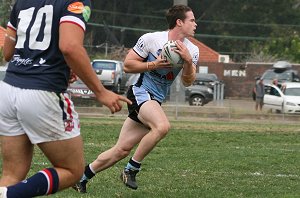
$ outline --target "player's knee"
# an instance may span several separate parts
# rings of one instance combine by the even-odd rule
[[[122,147],[117,147],[115,148],[116,154],[120,160],[121,159],[122,159],[126,157],[130,154],[131,149]]]
[[[75,181],[75,183],[80,180],[84,172],[85,167],[84,164],[85,163],[78,163],[77,166],[71,169],[70,170],[72,177],[73,184]]]
[[[171,127],[169,122],[160,122],[162,123],[158,123],[156,127],[156,131],[157,131],[160,137],[161,138],[165,137],[170,129],[170,127]]]

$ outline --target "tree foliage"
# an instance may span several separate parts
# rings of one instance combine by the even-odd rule
[[[5,27],[9,19],[10,9],[11,11],[11,5],[12,1],[8,0],[1,0],[0,9],[0,25],[4,27]]]
[[[228,0],[224,1],[220,0],[188,0],[188,5],[193,9],[198,26],[195,37],[202,42],[221,54],[229,54],[234,61],[245,61],[257,54],[262,58],[264,54],[268,60],[271,56],[275,59],[286,59],[295,62],[300,62],[299,52],[300,12],[300,0],[270,0],[266,1],[258,0],[245,1],[235,0]],[[102,0],[100,1],[92,1],[92,16],[88,26],[88,30],[86,35],[85,44],[91,54],[106,50],[107,51],[113,50],[117,46],[129,48],[133,46],[138,38],[144,33],[152,31],[159,31],[167,29],[167,26],[164,14],[167,9],[173,5],[173,0],[138,0]],[[2,0],[0,16],[2,25],[5,25],[8,20],[8,15],[7,11],[11,1]],[[109,48],[105,48],[105,43],[108,43]]]
[[[193,10],[197,21],[198,27],[195,37],[213,49],[223,54],[228,54],[236,61],[244,61],[250,58],[255,51],[265,55],[268,60],[272,57],[275,59],[280,59],[284,58],[295,62],[300,61],[297,48],[298,36],[290,32],[299,32],[300,28],[299,20],[300,16],[299,7],[299,0],[270,0],[266,1],[256,0],[247,1],[231,0],[224,1],[220,0],[188,0],[189,5]],[[96,42],[110,42],[128,47],[132,47],[137,38],[149,30],[157,31],[166,29],[166,22],[164,18],[164,13],[166,9],[173,5],[173,1],[158,1],[160,0],[147,1],[143,0],[137,1],[104,0],[104,1],[94,1],[94,10],[100,10],[104,9],[109,12],[104,13],[100,11],[95,13],[92,21],[102,24],[104,20],[107,25],[106,29],[93,26],[92,28],[97,36]],[[131,27],[136,28],[134,31],[126,28]],[[114,27],[111,26],[123,27],[123,29]]]
[[[290,31],[292,32],[286,32],[288,36],[284,35],[280,37],[271,39],[268,43],[266,43],[263,50],[265,53],[272,54],[276,57],[294,62],[300,62],[300,41],[299,32],[295,31]]]

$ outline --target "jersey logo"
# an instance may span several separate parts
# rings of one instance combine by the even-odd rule
[[[47,61],[45,59],[41,58],[40,59],[39,64],[43,64]]]
[[[161,74],[156,71],[156,70],[152,70],[151,69],[150,74],[159,78],[162,79],[170,81],[173,81],[175,79],[174,74],[172,71],[170,71],[166,74]]]
[[[89,19],[91,14],[91,10],[89,6],[84,6],[83,15],[85,21],[88,22]]]
[[[137,47],[141,50],[143,50],[145,45],[144,40],[140,38],[137,43]]]
[[[83,13],[84,7],[83,3],[81,2],[75,2],[71,4],[70,4],[67,9],[69,9],[67,10],[73,13],[79,14]]]

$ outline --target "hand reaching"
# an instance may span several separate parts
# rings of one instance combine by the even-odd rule
[[[132,102],[127,98],[123,96],[117,94],[113,92],[106,89],[105,89],[102,94],[98,97],[97,96],[97,100],[110,109],[111,113],[119,112],[122,108],[122,106],[123,106],[121,102],[125,102],[129,104],[132,104]]]
[[[70,75],[68,83],[70,84],[76,81],[77,79],[78,81],[78,78],[76,74],[71,70],[70,71]]]

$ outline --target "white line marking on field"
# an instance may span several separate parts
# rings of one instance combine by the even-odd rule
[[[274,175],[261,173],[259,172],[253,172],[255,173],[250,173],[250,175],[256,176],[260,176],[275,177],[294,177],[298,178],[299,176],[300,175],[290,174],[276,174]]]
[[[298,152],[299,150],[290,149],[278,148],[270,148],[266,147],[263,149],[270,150],[276,150],[281,151],[294,152]],[[238,149],[252,149],[252,148],[253,147],[241,147],[237,146],[233,148]],[[257,148],[253,148],[254,149],[255,149]]]
[[[49,165],[49,163],[47,162],[35,162],[32,164],[36,165],[40,165],[44,166],[45,165]]]
[[[202,173],[207,174],[211,174],[228,175],[248,175],[253,176],[270,177],[277,177],[294,178],[300,178],[300,176],[296,174],[267,174],[260,172],[247,173],[235,172],[221,172],[205,171],[201,171]]]

